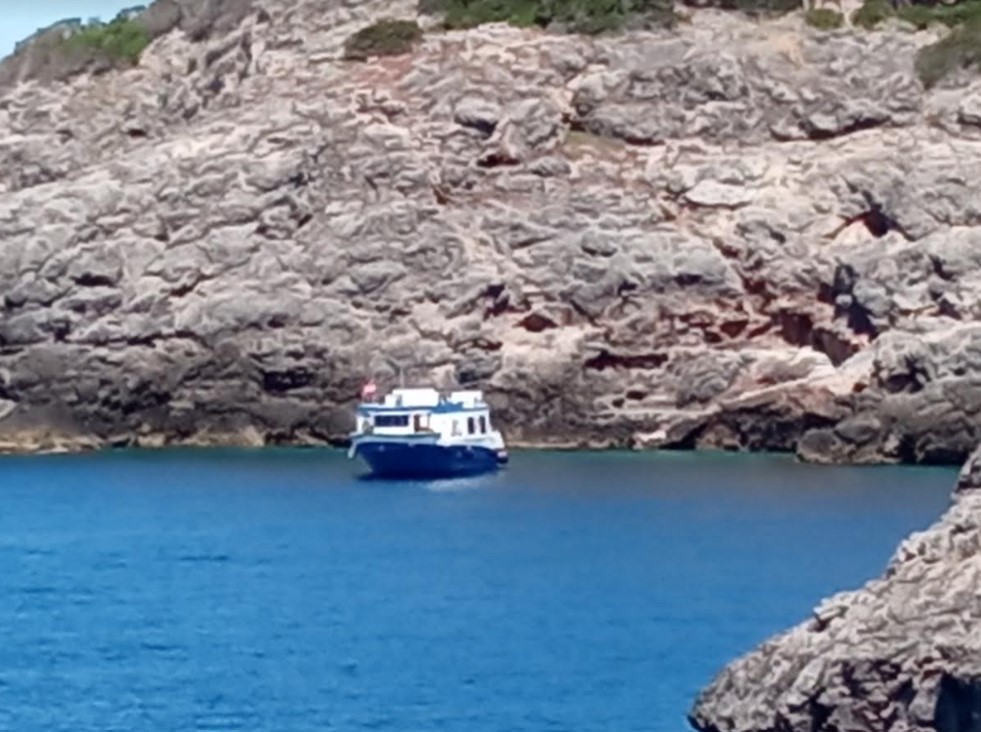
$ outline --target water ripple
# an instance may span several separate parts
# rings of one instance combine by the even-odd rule
[[[178,556],[178,562],[199,563],[220,563],[229,561],[231,557],[227,554],[218,553],[214,554],[189,554]]]

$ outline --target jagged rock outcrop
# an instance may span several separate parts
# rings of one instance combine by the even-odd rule
[[[977,728],[981,713],[981,598],[978,593],[981,570],[981,447],[962,469],[951,509],[929,529],[914,534],[900,545],[883,576],[857,591],[838,594],[822,603],[809,621],[772,640],[726,668],[698,697],[689,720],[701,732],[758,732],[778,730],[797,732],[963,732]]]
[[[411,55],[354,62],[341,60],[344,39],[378,17],[414,17],[414,4],[309,0],[191,3],[160,0],[142,14],[164,28],[134,69],[47,83],[21,68],[0,90],[0,447],[197,441],[302,442],[342,437],[350,427],[349,407],[365,374],[483,386],[512,442],[796,450],[809,459],[851,461],[959,461],[981,436],[977,365],[981,351],[980,133],[967,103],[981,86],[924,91],[913,73],[913,52],[933,36],[893,31],[816,33],[795,17],[760,23],[718,10],[698,10],[679,29],[592,39],[491,25],[467,31],[430,32]]]

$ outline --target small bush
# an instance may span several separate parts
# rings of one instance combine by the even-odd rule
[[[852,24],[870,30],[888,18],[894,16],[894,11],[888,0],[865,0],[862,6],[853,12],[851,19]]]
[[[971,0],[954,5],[910,5],[899,9],[897,13],[899,17],[920,29],[926,28],[933,24],[938,23],[953,27],[981,18],[981,3],[977,0]]]
[[[910,4],[894,9],[888,0],[865,0],[864,4],[852,14],[852,23],[870,30],[888,18],[896,17],[910,23],[918,29],[923,29],[937,23],[953,27],[981,18],[981,0],[970,0],[950,5],[940,3],[932,5],[926,4]]]
[[[589,34],[597,34],[627,27],[636,28],[671,27],[676,23],[672,0],[420,0],[419,7],[420,12],[443,15],[443,27],[454,29],[467,28],[490,22],[507,22],[520,27],[549,27],[562,31]]]
[[[78,49],[88,51],[95,51],[114,61],[136,64],[143,52],[152,40],[150,33],[141,24],[134,20],[121,17],[107,24],[96,20],[91,21],[69,36],[64,42],[69,49]]]
[[[839,12],[826,8],[812,8],[807,11],[805,15],[805,20],[808,25],[820,30],[828,31],[840,28],[844,22],[844,16]]]
[[[925,87],[930,88],[947,75],[958,70],[970,68],[981,69],[981,19],[977,19],[953,29],[946,37],[935,43],[920,49],[916,57],[915,68],[918,75]]]
[[[415,21],[403,20],[383,19],[354,33],[344,43],[344,57],[353,60],[364,60],[370,57],[399,55],[411,52],[416,44],[423,36],[422,30]]]
[[[745,13],[752,16],[760,17],[784,15],[797,10],[802,6],[800,0],[722,0],[719,7],[726,10],[733,10]]]
[[[899,9],[897,15],[913,25],[918,29],[924,29],[934,22],[935,9],[931,7],[922,5],[914,5]]]

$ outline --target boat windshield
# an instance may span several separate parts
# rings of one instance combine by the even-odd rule
[[[406,427],[409,423],[409,416],[406,414],[397,414],[395,415],[376,415],[374,418],[374,425],[377,427]]]

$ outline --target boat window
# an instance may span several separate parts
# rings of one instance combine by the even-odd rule
[[[468,417],[468,434],[475,434],[475,423],[473,417]]]
[[[406,427],[409,423],[409,416],[404,414],[402,415],[375,415],[374,422],[376,427]]]
[[[486,417],[482,415],[479,417],[480,427],[480,432],[485,435],[487,431],[487,424]]]

